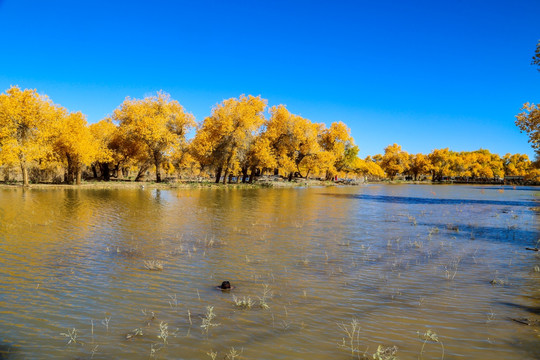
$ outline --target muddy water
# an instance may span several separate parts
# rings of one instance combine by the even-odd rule
[[[216,359],[348,359],[374,355],[379,345],[396,346],[399,359],[417,359],[422,350],[424,359],[540,359],[540,327],[525,325],[511,319],[540,320],[540,256],[523,248],[536,245],[539,236],[538,215],[530,208],[537,205],[538,192],[533,188],[454,186],[371,185],[360,187],[292,189],[154,190],[44,190],[0,189],[0,354],[16,359],[211,359],[210,351],[217,353]],[[354,319],[360,328],[351,343],[345,331]],[[225,279],[236,287],[227,293],[214,288]],[[251,308],[236,307],[233,297],[251,299]],[[215,315],[206,331],[201,327],[210,306]],[[160,262],[164,270],[154,272],[145,268],[151,260]],[[437,335],[430,339],[423,335],[429,330]]]

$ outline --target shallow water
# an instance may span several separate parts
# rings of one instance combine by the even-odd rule
[[[539,236],[538,215],[531,208],[539,201],[537,188],[469,186],[369,185],[360,187],[274,189],[157,190],[153,189],[73,190],[42,190],[0,189],[0,355],[10,353],[10,359],[212,359],[207,353],[214,350],[222,360],[233,347],[242,355],[236,359],[352,359],[351,350],[339,346],[346,335],[339,325],[357,319],[361,330],[353,343],[354,356],[375,354],[378,345],[397,346],[399,359],[417,359],[423,347],[423,359],[447,359],[540,359],[540,327],[520,324],[511,318],[540,319],[540,256],[523,248],[535,246]],[[201,326],[209,305],[216,315],[207,334]],[[249,310],[236,307],[232,296],[251,298],[254,304]],[[146,270],[144,260],[162,261],[163,271]],[[214,289],[223,279],[237,287],[229,293]],[[265,284],[268,289],[267,310],[259,306]],[[421,338],[429,329],[437,334],[439,343]],[[164,342],[160,325],[169,331]]]

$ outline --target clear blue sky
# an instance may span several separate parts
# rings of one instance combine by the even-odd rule
[[[169,93],[200,121],[209,115],[212,107],[224,99],[244,94],[261,95],[272,105],[286,104],[290,111],[316,122],[344,121],[350,128],[363,157],[383,152],[384,146],[396,142],[409,152],[429,153],[432,149],[448,147],[453,150],[464,151],[486,148],[502,155],[508,152],[533,155],[525,134],[520,134],[513,119],[524,102],[540,102],[540,74],[530,62],[540,35],[540,1],[459,1],[293,1],[171,1],[51,1],[0,0],[0,92],[14,85],[35,89],[72,111],[82,111],[92,124],[110,114],[126,97],[141,98],[161,89]]]

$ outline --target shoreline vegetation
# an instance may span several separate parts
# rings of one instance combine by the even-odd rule
[[[85,115],[80,112],[71,112],[35,91],[14,86],[0,94],[0,177],[5,183],[20,182],[25,186],[32,184],[71,184],[82,185],[84,181],[123,182],[128,179],[137,183],[154,179],[155,183],[166,182],[170,179],[183,179],[165,186],[207,187],[210,182],[249,187],[256,182],[263,186],[299,186],[320,180],[320,184],[347,183],[360,183],[378,181],[430,181],[434,183],[540,184],[540,161],[531,161],[526,154],[495,154],[486,149],[456,152],[448,149],[434,149],[428,154],[409,154],[397,144],[388,145],[381,154],[359,158],[359,150],[347,125],[340,121],[334,121],[328,126],[324,123],[316,123],[290,112],[285,105],[268,106],[268,101],[260,96],[245,95],[224,100],[213,108],[210,115],[199,122],[176,101],[163,92],[141,99],[126,98],[111,115],[94,124],[88,124]],[[260,179],[273,178],[269,183]],[[184,179],[198,179],[192,183]]]
[[[0,189],[15,188],[22,187],[32,189],[165,189],[244,189],[277,188],[316,187],[349,186],[356,186],[368,184],[380,184],[401,185],[405,184],[414,185],[475,185],[540,186],[536,183],[476,180],[448,179],[443,181],[419,180],[387,179],[368,181],[361,179],[342,179],[334,180],[312,179],[295,179],[289,182],[286,178],[270,177],[264,177],[251,183],[232,182],[224,184],[220,182],[217,183],[209,179],[201,180],[171,179],[165,179],[159,183],[148,180],[139,181],[127,180],[112,180],[108,181],[96,180],[91,180],[83,181],[79,184],[51,183],[32,183],[25,187],[21,181],[0,182]]]

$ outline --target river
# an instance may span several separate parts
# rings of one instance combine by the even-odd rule
[[[400,359],[540,359],[540,307],[540,255],[524,248],[537,246],[539,235],[537,188],[452,185],[370,185],[353,187],[234,189],[40,189],[0,188],[0,358],[19,359],[346,359],[388,355],[393,354]],[[226,279],[235,287],[227,292],[215,288]]]

